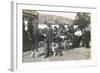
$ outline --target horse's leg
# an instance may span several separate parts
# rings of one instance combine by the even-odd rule
[[[35,56],[37,59],[38,55],[38,52],[35,48]]]
[[[31,57],[34,57],[35,53],[34,50],[34,46],[32,42],[32,47],[31,47],[32,49],[31,53]]]
[[[56,56],[56,51],[54,47],[52,47],[53,56]]]
[[[35,57],[38,57],[39,53],[38,48],[38,42],[39,41],[35,40],[35,48],[36,54],[35,52]]]
[[[38,53],[36,52],[38,52],[37,41],[35,40],[36,41],[32,41],[32,50],[31,57],[36,57]]]

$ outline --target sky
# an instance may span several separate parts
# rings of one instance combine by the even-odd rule
[[[67,13],[63,12],[56,12],[44,11],[37,11],[38,13],[45,14],[49,14],[53,15],[66,17],[71,19],[74,20],[76,15],[76,13],[72,13],[66,12]],[[40,28],[48,27],[46,25],[39,25],[39,29]]]
[[[74,20],[76,15],[76,13],[71,13],[65,12],[67,13],[63,12],[55,12],[43,11],[37,11],[38,13],[47,14],[55,15],[60,16],[66,17]]]

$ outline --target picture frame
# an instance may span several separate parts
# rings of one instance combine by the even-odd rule
[[[24,71],[38,69],[40,70],[45,69],[53,69],[60,68],[75,67],[91,66],[95,66],[96,64],[96,49],[94,48],[95,46],[94,41],[95,43],[94,35],[95,31],[96,17],[96,8],[94,7],[87,7],[83,6],[85,7],[70,6],[54,5],[36,4],[28,2],[24,3],[26,2],[17,2],[13,1],[15,2],[11,2],[11,15],[12,13],[11,20],[11,31],[12,29],[11,36],[12,40],[11,41],[12,46],[11,47],[11,70],[14,71]],[[66,61],[68,60],[61,61],[45,62],[40,62],[34,63],[36,62],[28,63],[23,63],[22,59],[23,53],[22,55],[23,51],[23,30],[22,32],[23,27],[22,22],[23,24],[23,10],[26,10],[24,9],[28,10],[43,11],[59,12],[70,12],[68,13],[73,12],[71,13],[82,12],[91,13],[91,40],[92,38],[91,43],[91,59],[81,60],[70,60]]]

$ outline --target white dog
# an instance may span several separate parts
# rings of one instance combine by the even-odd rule
[[[58,47],[58,44],[53,42],[53,44],[52,42],[50,46],[52,51],[53,51],[53,55],[56,56]]]

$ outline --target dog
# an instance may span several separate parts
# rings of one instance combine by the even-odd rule
[[[52,51],[54,56],[58,55],[57,54],[58,44],[53,42],[50,44],[50,47]]]
[[[53,56],[57,56],[58,55],[62,56],[63,55],[62,52],[62,47],[59,47],[59,44],[57,43],[52,42],[50,48],[51,46],[52,53],[53,51]]]

